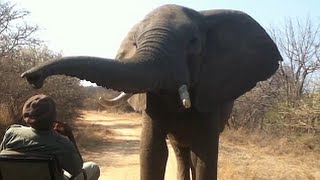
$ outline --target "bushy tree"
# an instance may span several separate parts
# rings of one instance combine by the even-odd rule
[[[60,55],[49,50],[35,35],[38,27],[27,23],[23,20],[29,15],[29,12],[21,9],[19,9],[7,2],[0,1],[0,83],[0,123],[4,126],[19,121],[21,114],[21,109],[24,101],[32,95],[42,93],[53,96],[56,101],[60,120],[68,120],[80,114],[75,110],[82,105],[82,87],[78,85],[80,81],[79,79],[62,76],[57,76],[47,79],[43,88],[36,90],[32,89],[25,79],[20,78],[21,73],[30,68],[38,64],[51,59]]]
[[[19,118],[22,104],[29,97],[35,94],[44,93],[54,97],[58,107],[59,115],[59,119],[69,119],[76,115],[76,109],[82,106],[82,88],[79,84],[80,80],[76,78],[72,78],[64,76],[56,76],[47,79],[42,89],[36,90],[32,88],[25,79],[20,78],[21,73],[35,65],[51,59],[59,55],[57,55],[44,47],[33,48],[29,47],[18,50],[10,56],[8,54],[6,60],[0,62],[0,81],[2,82],[0,86],[1,92],[0,94],[1,98],[0,103],[7,105],[12,116],[11,118],[16,120]]]

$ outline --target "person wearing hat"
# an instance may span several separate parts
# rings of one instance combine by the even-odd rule
[[[100,170],[97,164],[93,162],[87,162],[83,163],[83,160],[78,148],[70,126],[63,122],[56,121],[56,108],[54,100],[49,96],[41,94],[30,97],[25,103],[23,107],[22,114],[23,119],[28,126],[14,124],[7,129],[0,147],[0,151],[15,151],[25,153],[55,154],[58,159],[61,167],[67,173],[74,175],[80,174],[75,178],[78,180],[83,179],[83,175],[78,173],[83,169],[85,170],[88,180],[95,180],[99,178],[100,174]]]

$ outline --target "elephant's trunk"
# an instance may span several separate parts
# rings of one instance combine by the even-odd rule
[[[111,59],[100,58],[96,57],[78,56],[73,56],[69,57],[64,57],[53,60],[45,63],[26,72],[21,76],[27,76],[24,74],[37,74],[41,76],[42,80],[49,76],[54,75],[63,75],[70,76],[96,83],[97,85],[121,91],[135,93],[146,92],[151,90],[156,89],[166,73],[161,71],[157,66],[150,61],[143,61],[144,58],[138,57],[136,56],[132,58],[138,58],[139,60],[132,61],[127,63],[122,62]]]
[[[26,77],[30,84],[37,88],[41,87],[45,78],[52,75],[66,75],[93,82],[100,86],[128,93],[143,93],[152,91],[169,92],[177,92],[182,85],[190,86],[190,75],[185,59],[185,54],[174,53],[181,51],[181,47],[174,43],[168,47],[169,42],[174,42],[174,36],[170,34],[170,30],[163,28],[152,28],[139,34],[137,38],[137,49],[135,54],[130,59],[122,60],[116,60],[96,57],[80,56],[63,57],[45,63],[22,74],[22,77]],[[181,99],[185,107],[190,107],[188,93],[182,92]]]

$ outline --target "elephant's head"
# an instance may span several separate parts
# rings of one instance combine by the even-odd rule
[[[45,78],[51,75],[62,74],[88,80],[102,86],[120,91],[131,93],[151,92],[156,93],[178,94],[179,89],[186,87],[191,93],[191,98],[198,110],[207,111],[212,103],[234,99],[241,95],[255,86],[256,82],[269,78],[278,68],[278,61],[282,60],[277,47],[262,27],[249,16],[241,12],[228,10],[208,11],[200,12],[184,7],[176,5],[164,5],[152,11],[141,22],[134,26],[123,41],[116,57],[116,61],[110,59],[91,57],[64,57],[45,63],[22,74],[36,89],[41,87]]]

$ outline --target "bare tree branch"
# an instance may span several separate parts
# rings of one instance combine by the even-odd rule
[[[15,5],[12,5],[8,2],[0,2],[0,58],[5,56],[9,53],[18,48],[22,46],[34,45],[35,44],[40,43],[40,40],[34,37],[34,33],[38,30],[38,26],[34,25],[30,25],[24,21],[24,17],[25,18],[30,14],[28,11],[16,8]]]
[[[290,99],[294,100],[301,97],[306,89],[306,87],[309,76],[320,69],[320,63],[319,59],[320,49],[320,24],[312,22],[312,21],[309,17],[303,21],[298,19],[294,21],[291,19],[287,19],[284,24],[281,28],[272,28],[270,33],[272,37],[273,37],[279,48],[283,54],[285,60],[280,68],[280,73],[283,77],[285,83],[284,85],[288,96],[292,96],[292,98],[286,98],[289,100]]]

